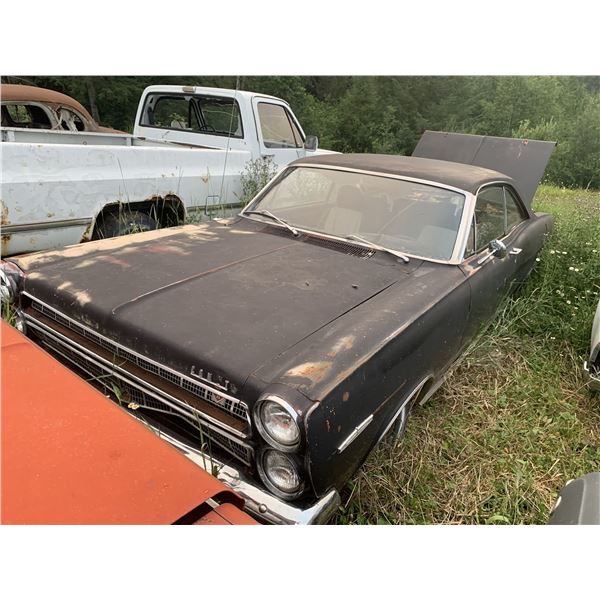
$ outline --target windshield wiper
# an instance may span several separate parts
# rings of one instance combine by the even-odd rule
[[[347,235],[345,239],[358,241],[369,246],[374,249],[385,252],[389,253],[401,259],[406,263],[410,261],[409,257],[401,252],[381,246],[373,242],[359,236],[353,235]]]
[[[299,236],[299,232],[295,228],[290,225],[284,220],[278,217],[269,211],[267,210],[262,210],[258,211],[253,210],[249,211],[243,211],[242,216],[245,214],[255,214],[268,217],[272,219],[286,227],[295,237]]]

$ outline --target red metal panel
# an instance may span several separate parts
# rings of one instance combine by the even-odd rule
[[[242,505],[242,500],[214,478],[192,463],[109,400],[11,327],[2,322],[1,423],[1,508],[0,519],[1,523],[96,524],[135,524],[172,523],[218,493]],[[227,507],[222,514],[233,522],[246,522],[251,518],[242,513],[235,516]]]

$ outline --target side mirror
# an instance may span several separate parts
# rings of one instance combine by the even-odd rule
[[[489,246],[489,250],[492,255],[498,258],[504,258],[507,254],[507,248],[504,243],[500,241],[495,239],[490,242]]]
[[[313,135],[308,135],[304,143],[304,149],[308,150],[309,151],[316,151],[318,147],[318,137]]]
[[[505,244],[499,240],[495,239],[490,242],[488,246],[488,254],[482,258],[478,260],[477,264],[481,265],[485,263],[489,260],[494,257],[502,259],[507,255],[507,248]]]

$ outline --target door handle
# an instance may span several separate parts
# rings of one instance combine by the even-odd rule
[[[509,252],[509,254],[513,255],[517,255],[521,253],[522,252],[522,248],[513,247]]]

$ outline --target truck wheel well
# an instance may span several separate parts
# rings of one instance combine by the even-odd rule
[[[184,206],[180,198],[174,195],[168,195],[164,197],[156,196],[143,201],[127,203],[121,202],[105,205],[95,218],[91,239],[100,239],[105,236],[101,234],[105,218],[116,215],[126,215],[136,213],[141,213],[149,217],[155,221],[157,228],[169,227],[178,225],[184,222],[185,216],[185,211]],[[85,238],[81,241],[87,241]]]

